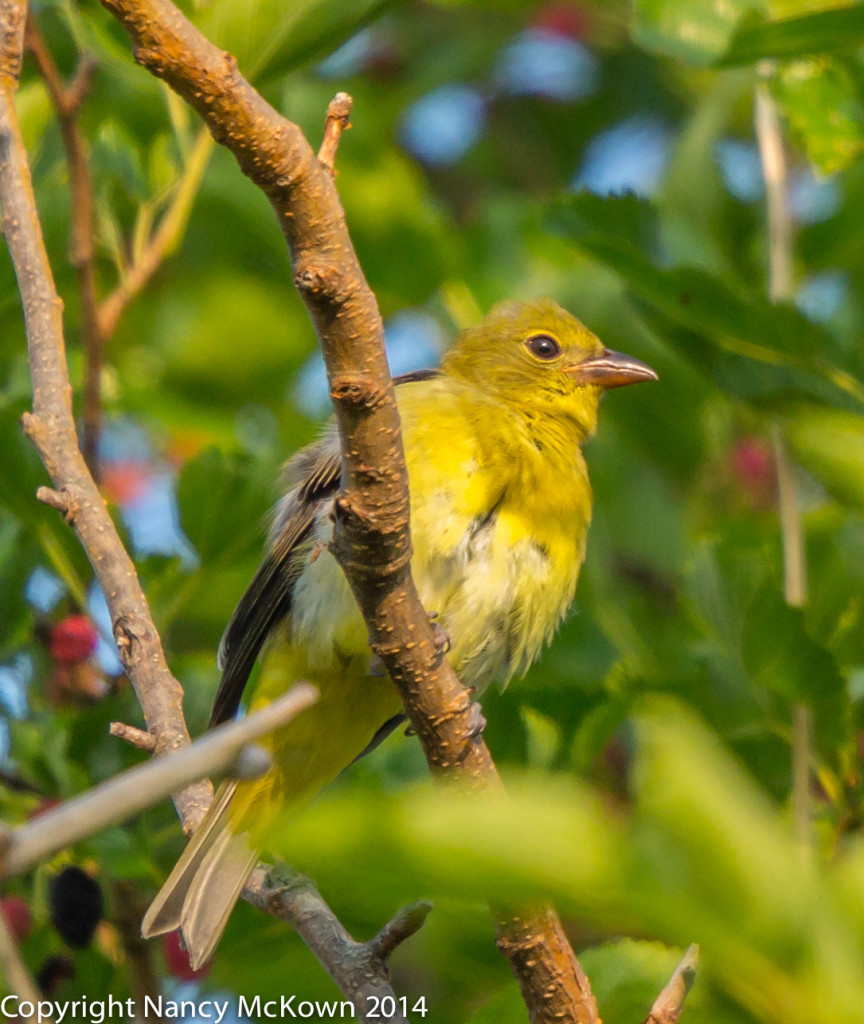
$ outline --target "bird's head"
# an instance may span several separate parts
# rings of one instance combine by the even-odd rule
[[[609,350],[577,319],[549,298],[528,302],[506,302],[496,305],[480,324],[461,333],[443,359],[441,368],[448,374],[469,381],[529,417],[539,415],[573,421],[583,438],[591,437],[595,428],[599,397],[605,390],[657,378],[657,374],[645,364],[634,358]]]

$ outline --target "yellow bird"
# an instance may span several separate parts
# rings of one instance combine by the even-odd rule
[[[411,373],[395,381],[411,492],[412,572],[425,608],[435,610],[452,645],[448,656],[462,682],[480,692],[493,680],[504,682],[525,672],[551,637],[572,602],[584,553],[593,499],[581,447],[595,432],[599,399],[604,390],[657,378],[653,370],[637,360],[608,350],[581,322],[550,300],[500,303],[481,324],[460,334],[437,370]],[[249,710],[267,704],[296,681],[307,679],[320,689],[319,702],[269,739],[275,767],[260,780],[224,783],[207,815],[144,918],[145,937],[180,928],[194,967],[209,959],[259,854],[257,837],[280,811],[301,806],[403,721],[399,695],[370,652],[367,630],[340,567],[324,547],[331,536],[331,506],[340,483],[340,450],[334,426],[296,456],[286,466],[287,493],[278,505],[265,559],[229,622],[220,650],[221,680],[210,725],[227,721],[237,713],[248,677],[260,653],[262,662]]]

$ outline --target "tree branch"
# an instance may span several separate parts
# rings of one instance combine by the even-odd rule
[[[27,160],[15,114],[14,97],[20,65],[26,9],[25,0],[0,0],[0,205],[3,211],[3,230],[17,274],[24,308],[34,392],[34,412],[24,421],[54,482],[54,488],[41,487],[37,497],[59,510],[74,527],[108,599],[115,634],[124,665],[134,685],[149,728],[157,754],[188,745],[189,738],[182,712],[182,690],[166,666],[160,641],[132,565],[78,448],[71,408],[71,391],[66,366],[61,311],[38,221]],[[76,840],[82,813],[81,802],[71,802],[40,817],[15,833],[0,823],[0,856],[4,871],[22,870],[39,853]],[[303,894],[304,915],[295,914],[289,893],[271,898],[269,910],[283,919],[296,921],[295,927],[313,949],[333,914],[310,885]],[[329,972],[354,990],[375,980],[380,995],[392,995],[385,962],[359,958],[346,965],[336,961],[342,950],[322,944],[319,957]],[[206,781],[185,789],[174,801],[187,833],[195,830],[212,799],[212,786]],[[119,802],[115,788],[88,818],[86,835],[100,827],[107,809],[114,815]],[[247,897],[263,901],[268,895],[260,886],[247,889]],[[196,152],[206,155],[207,145],[198,145]],[[174,788],[184,783],[175,777],[169,783]],[[182,216],[181,204],[174,207],[176,217]],[[151,763],[162,771],[165,761]],[[194,771],[208,771],[198,763]]]
[[[268,754],[254,742],[290,721],[317,699],[317,689],[307,684],[299,684],[270,705],[240,721],[215,729],[204,737],[167,757],[153,759],[127,770],[44,813],[11,832],[0,857],[0,876],[13,876],[21,873],[60,850],[109,826],[128,820],[148,807],[182,789],[194,780],[217,774],[248,778],[260,776],[272,765]]]
[[[154,753],[156,746],[156,739],[153,734],[121,722],[111,722],[108,730],[112,736],[121,739],[150,754]]]
[[[75,272],[80,303],[81,337],[84,354],[83,425],[83,455],[92,474],[98,479],[98,445],[102,421],[101,398],[102,355],[105,337],[101,329],[98,309],[94,243],[95,229],[92,180],[85,145],[78,124],[80,108],[89,90],[96,64],[91,56],[83,54],[74,77],[68,86],[64,85],[31,11],[25,34],[25,46],[31,52],[51,98],[58,120],[69,173],[71,221],[70,260]]]
[[[694,982],[699,958],[699,945],[691,944],[675,970],[670,980],[656,999],[644,1024],[677,1024],[682,1011],[684,1002]]]
[[[343,489],[335,501],[332,551],[344,570],[370,632],[372,646],[396,686],[433,773],[482,791],[502,785],[482,735],[480,712],[441,654],[411,577],[408,483],[398,414],[383,342],[383,326],[376,302],[356,258],[334,183],[298,128],[272,108],[239,73],[234,57],[212,45],[169,0],[100,0],[130,35],[136,61],[167,83],[197,111],[216,139],[233,153],[244,173],[267,195],[277,215],[292,256],[294,282],[309,311],[322,346],[343,452]],[[554,910],[545,908],[499,923],[499,945],[516,971],[532,1022],[593,1022],[598,1019],[595,1002]]]
[[[381,960],[387,960],[394,950],[403,942],[414,934],[420,929],[433,908],[433,904],[427,900],[420,900],[401,909],[373,938],[364,944],[373,956]]]
[[[68,518],[86,551],[106,597],[121,658],[141,704],[148,727],[156,737],[159,754],[190,742],[182,713],[182,689],[169,670],[133,564],[125,549],[78,447],[64,347],[61,300],[57,294],[38,220],[26,154],[15,114],[14,100],[20,56],[16,59],[9,43],[16,22],[23,31],[26,8],[23,0],[1,0],[0,5],[0,160],[0,203],[3,213],[2,226],[18,280],[23,304],[34,393],[33,412],[22,417],[23,427],[38,449]],[[191,828],[200,821],[212,795],[209,783],[198,783],[174,798],[184,821]]]

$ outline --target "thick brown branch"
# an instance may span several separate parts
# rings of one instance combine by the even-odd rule
[[[699,958],[699,945],[691,944],[675,970],[670,980],[658,996],[644,1024],[677,1024],[687,995],[694,981]]]
[[[531,1009],[539,996],[544,1016],[531,1019],[554,1020],[559,1019],[572,1020],[582,1024],[600,1024],[600,1019],[588,978],[575,956],[552,906],[518,916],[509,915],[498,923],[498,947],[511,964],[516,974],[525,1003]],[[556,1015],[562,1005],[570,1007],[571,1016],[561,1018]],[[574,982],[577,987],[577,995],[573,991]]]
[[[335,158],[341,136],[344,131],[350,128],[350,113],[353,102],[352,98],[348,93],[338,92],[329,104],[325,122],[324,135],[318,154],[319,161],[335,178]]]
[[[26,0],[0,0],[0,76],[4,88],[8,87],[14,92],[20,72],[23,46],[23,35],[25,28],[27,11]]]
[[[99,319],[95,262],[95,224],[92,180],[84,140],[78,125],[78,113],[89,90],[96,64],[89,54],[82,57],[75,75],[68,87],[64,84],[31,12],[27,22],[25,42],[34,59],[46,86],[56,112],[68,167],[71,197],[71,226],[70,261],[75,271],[80,304],[81,338],[84,355],[83,424],[83,454],[92,474],[98,479],[98,444],[102,421],[101,393],[102,357],[105,339]]]
[[[306,304],[321,341],[342,444],[344,489],[335,506],[335,533],[330,549],[343,567],[369,629],[373,647],[397,687],[432,772],[481,790],[500,787],[499,777],[482,737],[478,712],[441,653],[409,572],[408,484],[398,415],[383,343],[383,326],[375,299],[358,264],[331,176],[318,160],[298,127],[277,113],[240,74],[233,57],[212,45],[169,0],[100,0],[130,35],[136,60],[167,83],[199,113],[215,139],[231,150],[244,173],[270,198],[291,251],[295,284]],[[547,909],[499,924],[500,945],[517,973],[532,1022],[584,1022],[597,1020],[596,1006],[554,910]],[[532,955],[520,955],[527,934],[532,938]]]

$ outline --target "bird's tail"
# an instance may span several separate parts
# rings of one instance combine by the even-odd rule
[[[258,860],[258,850],[248,831],[234,832],[229,809],[237,787],[236,781],[225,781],[217,792],[211,807],[166,881],[145,914],[142,924],[142,934],[146,939],[179,928],[193,968],[197,969],[209,959],[220,939],[233,907]]]

